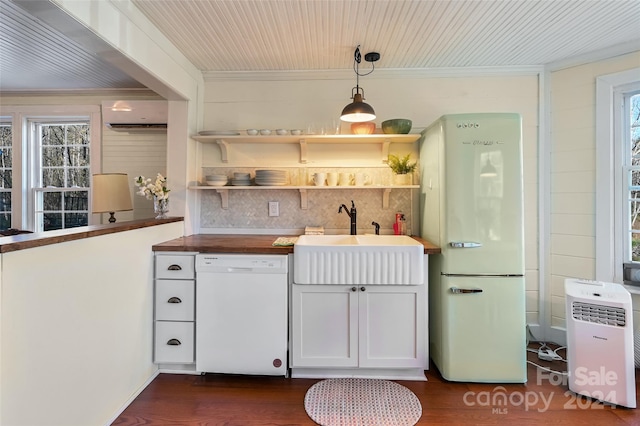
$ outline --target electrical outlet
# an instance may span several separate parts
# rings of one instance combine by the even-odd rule
[[[269,204],[268,210],[269,212],[269,216],[274,217],[280,216],[279,215],[279,203],[276,201],[270,201]]]

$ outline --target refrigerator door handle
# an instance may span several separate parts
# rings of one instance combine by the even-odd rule
[[[454,241],[449,243],[450,246],[454,248],[477,248],[482,247],[482,243],[475,242],[461,241]]]
[[[451,293],[458,294],[481,293],[484,291],[481,289],[463,289],[455,287],[451,287],[453,288],[450,288]]]

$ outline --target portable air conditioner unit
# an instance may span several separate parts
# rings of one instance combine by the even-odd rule
[[[636,408],[632,303],[630,293],[620,284],[574,279],[565,279],[567,327],[567,357],[569,377],[569,388],[572,392],[599,400],[631,408]]]

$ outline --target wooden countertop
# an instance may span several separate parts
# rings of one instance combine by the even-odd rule
[[[153,251],[197,252],[206,253],[243,253],[266,254],[288,254],[293,253],[293,246],[277,247],[271,246],[279,235],[208,234],[198,234],[179,238],[152,246]],[[411,237],[424,245],[424,254],[436,254],[440,253],[440,248],[421,238],[417,237]]]
[[[32,248],[87,238],[127,231],[174,222],[183,221],[183,217],[172,217],[165,219],[142,219],[125,222],[120,222],[98,225],[94,225],[51,231],[36,233],[22,234],[11,236],[0,237],[0,253],[4,253]]]

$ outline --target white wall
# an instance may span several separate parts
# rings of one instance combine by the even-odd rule
[[[596,77],[638,67],[640,63],[640,52],[629,54],[551,72],[549,78],[550,96],[551,136],[549,140],[551,196],[549,210],[550,229],[549,234],[549,253],[550,263],[545,281],[545,299],[550,302],[546,320],[552,329],[552,340],[561,341],[565,323],[564,278],[569,277],[595,279],[595,211],[596,137],[595,128],[596,106]]]
[[[168,224],[1,254],[1,292],[0,425],[81,426],[106,424],[157,371],[157,366],[152,363],[153,297],[153,260],[152,245],[183,235],[183,223],[177,222]]]
[[[137,188],[134,183],[135,177],[141,175],[154,181],[158,172],[167,177],[167,132],[154,132],[132,133],[112,131],[103,126],[102,141],[102,173],[124,173],[128,174],[134,210],[129,212],[118,212],[116,216],[119,222],[137,219],[154,217],[153,202],[141,196],[136,194]],[[106,220],[109,214],[105,214]]]
[[[394,118],[410,118],[413,122],[412,133],[419,131],[444,114],[478,112],[516,112],[522,114],[524,130],[525,239],[527,306],[527,323],[538,324],[539,287],[538,282],[538,172],[539,81],[536,69],[523,72],[505,70],[502,74],[484,75],[471,69],[463,73],[431,74],[425,70],[421,72],[378,70],[360,81],[365,90],[366,100],[376,111],[378,128],[383,120]],[[353,73],[287,73],[205,74],[204,130],[231,130],[293,128],[306,129],[309,124],[320,125],[336,120],[343,107],[348,104],[353,84]],[[203,146],[194,168],[202,179],[202,165],[209,166],[241,167],[263,165],[300,167],[299,163],[283,162],[282,158],[296,158],[281,147],[262,150],[252,158],[242,158],[229,164],[220,162],[220,151],[216,145]],[[332,167],[344,167],[362,164],[364,154],[343,149],[336,152],[326,152],[337,149],[333,146],[318,146],[315,155],[310,159],[320,159],[316,165],[312,161],[304,167],[326,165],[323,159],[332,158]],[[255,191],[247,191],[243,196],[242,212],[251,211],[253,221],[267,229],[271,227],[264,198]],[[200,219],[205,223],[210,223],[210,216],[230,214],[220,210],[215,193],[202,197]],[[337,216],[337,206],[344,201],[344,194],[336,192],[333,198],[327,193],[322,202],[336,208],[329,214]],[[376,203],[377,191],[360,194],[365,203]],[[393,143],[389,151],[409,149],[417,159],[417,146],[401,147]],[[391,206],[388,214],[383,217],[389,227],[395,206]],[[313,213],[296,210],[294,214],[314,217]],[[286,223],[278,222],[278,227],[287,227]],[[342,132],[348,132],[348,127],[343,125]],[[418,204],[414,194],[413,207]]]

